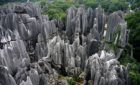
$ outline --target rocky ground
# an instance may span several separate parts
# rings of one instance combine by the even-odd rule
[[[49,20],[48,16],[41,15],[41,8],[38,6],[30,2],[27,3],[9,4],[0,8],[0,85],[129,85],[128,67],[121,65],[118,60],[119,59],[124,48],[128,43],[129,31],[127,28],[127,24],[123,17],[123,12],[119,11],[115,12],[111,14],[107,15],[101,7],[101,6],[95,9],[88,8],[88,9],[83,6],[78,7],[80,8],[71,7],[67,10],[67,14],[66,21],[64,22],[60,20]]]

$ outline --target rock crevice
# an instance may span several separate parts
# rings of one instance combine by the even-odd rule
[[[27,3],[9,5],[0,9],[0,71],[0,84],[3,85],[63,85],[64,82],[67,85],[66,81],[62,80],[60,84],[59,75],[72,76],[79,76],[83,71],[85,75],[83,79],[85,85],[89,85],[90,82],[93,85],[129,85],[128,67],[121,65],[118,60],[119,59],[124,48],[128,43],[128,35],[129,31],[127,28],[127,24],[123,17],[123,12],[119,11],[113,13],[109,15],[105,14],[104,9],[101,8],[101,5],[94,10],[91,8],[86,9],[83,5],[78,8],[74,7],[70,7],[67,11],[66,24],[65,26],[62,20],[49,20],[48,16],[41,15],[41,7],[29,2]]]

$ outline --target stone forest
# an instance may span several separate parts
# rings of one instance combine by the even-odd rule
[[[135,38],[130,39],[132,32],[130,28],[131,24],[125,19],[126,11],[122,10],[116,10],[112,12],[107,11],[102,5],[103,4],[98,4],[94,9],[91,7],[84,4],[80,4],[79,6],[72,5],[66,8],[65,16],[62,20],[51,16],[55,13],[50,14],[49,16],[42,13],[43,10],[49,10],[49,7],[42,7],[34,2],[27,0],[29,1],[23,2],[14,2],[6,3],[0,6],[0,85],[140,85],[140,69],[138,66],[140,64],[136,61],[135,65],[132,64],[133,60],[137,60],[138,58],[134,57],[134,50],[133,44],[129,43],[130,40]],[[140,10],[137,7],[137,10],[128,9],[127,14]],[[135,74],[131,69],[137,66],[138,71]],[[49,4],[53,4],[53,1],[49,0]],[[140,28],[138,31],[140,35]],[[128,61],[125,65],[125,61]],[[124,56],[126,56],[124,60]]]

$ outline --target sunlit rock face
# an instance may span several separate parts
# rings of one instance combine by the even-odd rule
[[[67,81],[63,80],[59,80],[59,75],[70,76],[79,76],[83,71],[85,75],[83,79],[85,85],[129,85],[128,68],[120,64],[118,60],[122,53],[124,48],[128,42],[128,35],[127,24],[123,18],[123,13],[120,11],[107,15],[104,11],[100,6],[95,9],[90,8],[86,9],[83,5],[78,8],[74,7],[67,8],[66,25],[60,20],[49,20],[48,16],[41,15],[41,11],[40,7],[32,3],[28,2],[29,3],[16,4],[12,4],[7,6],[0,9],[0,71],[0,75],[3,77],[0,77],[0,85],[68,85]],[[10,81],[7,82],[8,78]]]
[[[87,84],[88,80],[93,80],[93,82],[94,80],[93,85],[128,85],[128,68],[121,65],[120,65],[118,60],[116,58],[115,60],[115,55],[112,55],[114,54],[110,52],[110,53],[105,52],[107,51],[102,50],[100,56],[99,54],[95,54],[89,57],[89,59],[87,60],[85,72],[86,72],[85,81],[85,85]]]

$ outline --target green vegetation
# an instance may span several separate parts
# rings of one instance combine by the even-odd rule
[[[78,6],[80,6],[80,4],[84,4],[86,7],[90,7],[94,9],[95,8],[99,5],[101,5],[105,10],[105,11],[110,13],[111,12],[117,11],[120,10],[125,11],[130,8],[128,7],[129,3],[131,4],[133,9],[134,9],[139,6],[140,2],[139,0],[29,0],[35,2],[40,4],[40,5],[43,10],[43,14],[48,15],[50,19],[63,19],[64,21],[66,14],[67,8],[68,8],[73,5],[77,7]],[[25,2],[28,0],[2,0],[0,3],[1,4],[3,4],[9,2]]]
[[[135,12],[137,13],[129,14],[127,15],[126,18],[128,25],[129,30],[130,28],[130,35],[129,40],[130,44],[132,44],[134,48],[133,50],[134,52],[134,58],[135,58],[139,61],[140,61],[139,57],[138,53],[139,55],[140,47],[140,19],[139,15],[140,17],[140,12]]]
[[[128,4],[130,4],[132,9],[135,9],[140,6],[140,0],[125,0],[130,3]]]
[[[140,39],[140,19],[139,15],[140,17],[140,12],[135,12],[137,13],[130,14],[126,16],[126,19],[128,24],[128,28],[131,30],[130,35],[130,43],[132,43],[132,45],[135,41],[139,41]]]
[[[67,79],[68,85],[76,85],[74,80],[72,79]]]
[[[127,46],[123,52],[122,57],[119,59],[120,63],[126,66],[128,65],[130,68],[129,67],[130,71],[129,69],[129,75],[131,79],[131,85],[139,85],[140,81],[140,65],[139,60],[140,62],[139,55],[138,55],[140,50],[139,46],[140,48],[140,43],[139,45],[140,41],[140,19],[139,15],[140,17],[140,12],[137,12],[132,14],[127,14],[125,18],[127,22],[128,25],[128,29],[130,29],[129,41],[130,43],[133,47],[133,49],[129,47],[131,46]],[[131,49],[133,50],[134,54],[132,57],[131,53]]]
[[[140,44],[140,19],[139,15],[140,17],[140,12],[135,12],[137,13],[129,14],[124,18],[126,19],[128,24],[128,28],[130,29],[130,35],[129,40],[130,44],[132,44],[134,48],[133,50],[134,54],[134,58],[133,59],[129,57],[131,56],[128,55],[128,51],[129,47],[125,52],[123,56],[125,57],[121,57],[123,58],[119,60],[123,63],[122,64],[126,65],[128,62],[130,66],[130,70],[129,74],[131,79],[132,85],[139,85],[140,81],[140,71],[139,73],[140,67],[140,63],[136,62],[139,61],[140,61],[139,58],[139,54],[138,56],[139,52],[140,48],[139,49],[140,45],[139,42]]]
[[[90,7],[94,9],[99,5],[100,5],[106,10],[104,11],[111,12],[119,10],[127,10],[128,6],[128,4],[124,1],[126,0],[109,0],[111,1],[105,0],[54,0],[50,2],[51,1],[45,0],[37,0],[37,1],[41,6],[41,7],[43,10],[43,14],[48,15],[50,19],[60,19],[65,20],[66,14],[67,9],[72,6],[73,6],[73,5],[77,7],[81,5],[79,4],[83,4],[87,7]]]
[[[131,80],[131,85],[139,85],[140,81],[140,72],[139,74],[140,67],[140,63],[136,61],[137,60],[131,57],[130,56],[130,52],[129,48],[126,48],[123,53],[121,58],[119,59],[120,63],[124,65],[129,67],[129,76]]]
[[[46,3],[57,4],[58,8],[59,8],[58,4],[65,5],[69,4],[70,3],[76,6],[80,4],[84,4],[89,7],[89,6],[93,8],[97,7],[99,4],[104,8],[105,8],[106,11],[112,12],[118,10],[126,10],[128,8],[128,4],[129,4],[133,7],[131,8],[134,9],[138,7],[139,7],[140,3],[140,0],[31,0],[29,1],[38,2],[44,3],[44,2]],[[1,0],[0,3],[0,4],[4,4],[8,2],[25,2],[29,0],[26,0]]]
[[[83,79],[79,78],[78,74],[77,76],[70,77],[61,75],[60,74],[58,78],[61,82],[61,80],[67,80],[68,85],[82,85],[83,83]]]
[[[125,11],[128,9],[128,3],[124,0],[103,0],[105,1],[101,2],[101,4],[103,7],[104,9],[105,7],[105,11],[109,12],[109,13],[120,10]]]
[[[46,0],[42,0],[37,2],[41,5],[42,10],[43,8],[43,13],[44,15],[48,15],[50,19],[60,19],[65,20],[66,15],[66,11],[71,5],[72,7],[72,2],[68,0],[69,1],[64,1],[62,0],[58,1],[60,0],[56,1],[50,2]]]
[[[67,79],[68,85],[79,85],[83,84],[83,80],[77,76],[73,76],[72,78]]]

